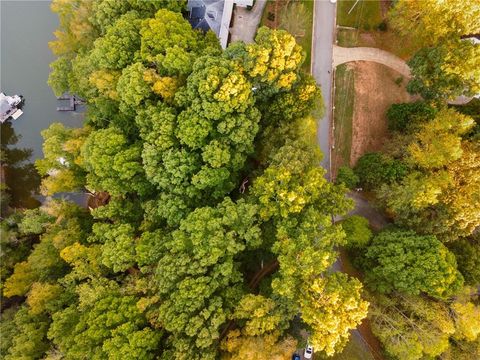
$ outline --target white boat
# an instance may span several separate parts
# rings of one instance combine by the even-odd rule
[[[11,117],[15,120],[19,118],[24,112],[19,108],[23,102],[23,98],[18,95],[10,96],[6,96],[2,91],[0,94],[0,122],[3,123]]]

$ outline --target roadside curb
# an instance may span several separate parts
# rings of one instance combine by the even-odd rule
[[[333,47],[336,42],[337,35],[336,26],[337,7],[337,3],[335,3],[335,7],[333,25],[333,37],[331,46],[332,52],[331,77],[331,108],[329,109],[331,117],[329,123],[329,180],[333,182],[332,163],[332,146],[335,146],[334,137],[333,130],[334,132],[334,121],[335,99],[334,97],[335,93],[335,72],[336,68],[333,65]]]

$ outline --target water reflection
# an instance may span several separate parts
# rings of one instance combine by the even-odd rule
[[[31,208],[39,206],[40,201],[35,198],[35,194],[38,190],[40,183],[40,177],[33,164],[30,160],[33,150],[29,148],[17,148],[15,146],[22,136],[16,134],[9,120],[1,125],[0,134],[0,148],[1,154],[0,158],[4,180],[8,188],[5,192],[6,196],[2,196],[2,214],[4,213],[7,199],[10,207]]]

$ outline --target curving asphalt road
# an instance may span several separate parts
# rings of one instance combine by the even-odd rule
[[[321,165],[327,170],[327,178],[330,179],[330,126],[331,122],[333,101],[332,97],[333,63],[333,47],[335,34],[336,18],[336,5],[327,0],[316,0],[314,3],[314,17],[312,41],[312,60],[311,71],[318,85],[320,85],[325,106],[325,116],[319,121],[317,133],[317,140],[324,155]]]

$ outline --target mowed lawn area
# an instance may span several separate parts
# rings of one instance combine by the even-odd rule
[[[383,20],[380,3],[380,1],[374,0],[361,0],[357,2],[356,0],[339,0],[337,3],[337,24],[341,26],[352,27],[357,29],[370,30],[380,26]]]
[[[277,29],[284,29],[294,36],[298,44],[300,44],[305,52],[305,60],[302,67],[305,72],[309,73],[310,71],[312,38],[313,14],[314,1],[310,0],[276,0],[278,1],[269,0],[262,16],[261,25]]]
[[[339,46],[348,47],[373,47],[382,49],[390,52],[407,61],[419,48],[419,45],[414,38],[407,36],[401,36],[391,28],[388,22],[388,7],[382,6],[382,2],[378,0],[360,0],[350,13],[348,13],[355,3],[355,0],[339,0],[337,7],[337,40]]]
[[[349,68],[347,64],[342,64],[337,67],[335,73],[334,119],[334,148],[332,151],[332,170],[334,177],[340,166],[344,165],[349,166],[350,162],[352,139],[352,123],[354,104],[355,91],[354,84],[354,70]]]

